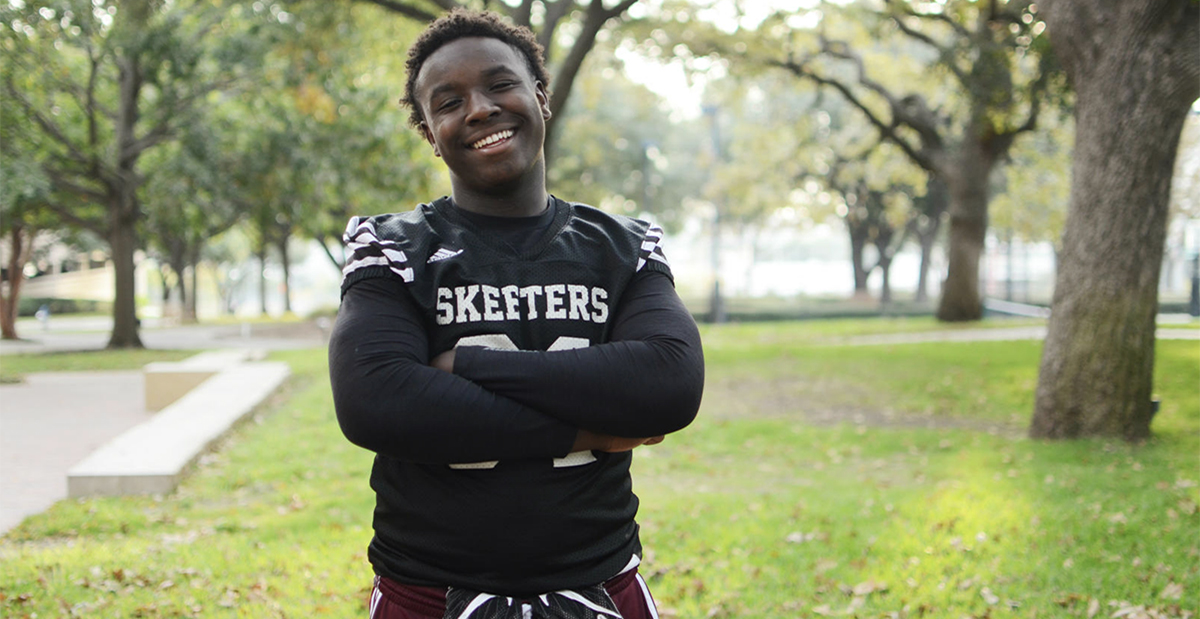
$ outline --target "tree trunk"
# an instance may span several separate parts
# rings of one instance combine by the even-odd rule
[[[108,214],[108,236],[115,275],[115,288],[113,308],[113,330],[107,348],[142,348],[136,311],[135,268],[134,254],[138,247],[136,227],[140,214],[136,192],[140,180],[135,168],[138,154],[135,131],[139,118],[139,99],[143,76],[138,57],[134,56],[118,58],[119,76],[119,107],[115,125],[118,148],[115,168],[117,172],[109,195]]]
[[[1054,0],[1047,18],[1055,49],[1066,66],[1077,97],[1073,181],[1047,337],[1044,345],[1030,435],[1041,439],[1107,435],[1136,441],[1150,435],[1152,386],[1158,287],[1167,223],[1170,184],[1181,128],[1189,108],[1200,93],[1200,10],[1195,3],[1161,0],[1119,2]]]
[[[124,348],[143,348],[139,333],[139,326],[136,311],[135,282],[135,264],[134,255],[138,245],[134,222],[118,219],[113,224],[109,236],[110,247],[115,277],[115,291],[113,307],[113,328],[107,348],[111,349]]]
[[[881,288],[880,305],[881,309],[886,309],[892,300],[892,295],[890,285],[890,267],[893,260],[891,256],[883,257],[879,260],[879,267],[881,271]]]
[[[936,316],[940,320],[949,322],[974,321],[982,318],[983,308],[979,287],[979,268],[987,227],[988,195],[987,182],[995,160],[983,143],[966,143],[955,152],[954,160],[944,179],[950,194],[950,222],[948,258],[949,266]]]
[[[33,243],[34,233],[25,234],[24,225],[14,222],[10,234],[10,251],[8,264],[6,265],[9,276],[7,290],[0,298],[0,339],[9,340],[20,340],[15,324],[19,309],[20,289],[24,278],[23,269],[28,259]]]
[[[849,217],[845,220],[850,239],[851,257],[854,280],[854,297],[862,299],[869,298],[868,283],[869,271],[865,266],[864,250],[867,244],[868,228],[864,223],[855,223]]]
[[[267,262],[267,244],[264,240],[260,245],[258,253],[258,257],[260,265],[259,278],[260,308],[260,314],[264,316],[268,314],[267,307],[267,280],[266,276]]]
[[[928,275],[931,264],[933,249],[938,238],[943,216],[948,207],[948,198],[945,184],[931,175],[927,182],[927,191],[925,196],[920,199],[925,202],[922,209],[925,222],[918,221],[914,231],[919,241],[921,254],[917,287],[915,293],[915,301],[922,304],[928,300]]]
[[[285,233],[281,235],[278,247],[280,254],[281,260],[284,313],[289,314],[292,312],[290,288],[290,264],[288,248],[288,244],[289,234]]]
[[[199,247],[197,246],[190,251],[188,261],[190,268],[190,294],[185,305],[185,322],[192,323],[198,323],[198,269],[200,260],[199,257]]]
[[[936,243],[941,223],[941,216],[931,219],[923,226],[918,226],[917,235],[920,246],[920,258],[918,278],[914,299],[916,303],[925,303],[928,299],[928,277],[931,266],[933,250]]]

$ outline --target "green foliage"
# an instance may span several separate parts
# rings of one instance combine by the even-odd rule
[[[222,119],[224,152],[239,155],[224,168],[231,199],[249,215],[261,243],[275,243],[297,233],[335,246],[350,216],[409,210],[418,202],[431,200],[441,187],[432,153],[418,133],[406,127],[406,118],[398,103],[404,84],[403,51],[417,27],[381,18],[381,10],[360,4],[299,3],[290,18],[297,26],[281,39],[268,58],[262,81]]]
[[[38,309],[44,305],[48,308],[52,315],[79,313],[105,313],[111,310],[111,303],[87,299],[42,298],[38,297],[22,297],[18,303],[18,316],[33,316]]]
[[[1071,158],[1074,142],[1074,124],[1072,120],[1051,115],[1043,116],[1042,129],[1028,138],[1017,142],[1013,147],[1008,164],[998,170],[997,176],[1001,179],[990,209],[991,227],[1001,233],[1008,232],[1023,240],[1031,242],[1045,241],[1059,244],[1064,226],[1069,198]]]
[[[670,229],[681,221],[686,212],[685,201],[702,182],[702,171],[697,165],[697,153],[701,150],[705,132],[672,123],[656,96],[644,87],[630,82],[622,75],[619,64],[611,55],[594,53],[577,79],[569,112],[559,125],[560,134],[553,152],[554,160],[548,175],[548,186],[553,194],[566,199],[590,204],[612,212],[636,216],[644,214]]]

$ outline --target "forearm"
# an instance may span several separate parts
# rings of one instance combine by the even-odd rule
[[[561,457],[570,451],[577,434],[575,427],[507,398],[501,397],[470,381],[427,366],[428,348],[419,317],[389,285],[396,286],[391,281],[362,281],[347,292],[328,346],[330,371],[336,414],[343,432],[351,442],[375,452],[408,461],[451,463],[537,457]]]
[[[584,348],[549,352],[522,352],[460,347],[455,356],[454,372],[492,391],[585,430],[626,437],[650,437],[674,432],[689,424],[697,412],[703,387],[703,356],[696,324],[677,297],[666,275],[652,274],[633,282],[618,311],[612,337],[613,341]]]

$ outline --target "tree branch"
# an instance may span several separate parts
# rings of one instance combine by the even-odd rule
[[[919,12],[906,5],[898,5],[892,0],[887,0],[888,4],[895,7],[904,15],[924,20],[938,21],[952,28],[958,36],[968,39],[971,39],[971,32],[962,25],[955,21],[943,12],[937,12],[925,13]]]
[[[954,51],[952,47],[944,46],[936,41],[931,37],[908,26],[904,21],[901,15],[892,15],[892,20],[902,32],[908,36],[929,46],[938,52],[943,64],[951,71],[963,86],[967,86],[967,76],[955,62]]]
[[[33,105],[17,90],[10,75],[5,81],[6,89],[11,97],[15,100],[31,119],[50,137],[55,141],[66,147],[70,155],[70,159],[82,165],[88,165],[90,161],[73,141],[69,139],[53,121],[45,117],[35,109]]]
[[[584,60],[594,45],[596,36],[608,20],[618,18],[638,0],[623,0],[611,9],[606,9],[602,0],[592,0],[587,7],[581,30],[566,58],[555,75],[555,90],[550,104],[552,117],[560,116],[571,91],[574,80],[579,71]]]
[[[553,47],[553,36],[561,19],[567,15],[574,5],[573,0],[558,0],[545,3],[546,13],[541,31],[537,35],[538,42],[545,48],[545,62],[550,63]]]
[[[388,10],[418,21],[427,22],[435,20],[437,15],[422,8],[405,3],[399,2],[392,0],[359,0],[374,4]],[[432,0],[437,5],[446,10],[450,10],[459,5],[451,0]]]
[[[806,78],[820,85],[830,87],[836,90],[849,102],[866,116],[869,122],[877,128],[881,135],[898,146],[918,165],[927,170],[932,170],[934,165],[932,159],[910,143],[896,132],[897,122],[885,122],[854,93],[849,86],[835,79],[825,77],[811,70],[808,66],[809,58],[798,62],[789,58],[785,61],[767,60],[769,64],[785,69],[800,77]],[[894,117],[900,105],[883,87],[868,80],[864,81],[861,60],[857,64],[860,82],[883,97],[888,103]]]
[[[70,225],[88,230],[102,237],[107,237],[108,230],[104,220],[80,217],[74,210],[56,202],[46,201],[45,206]],[[97,194],[93,191],[60,178],[57,173],[51,170],[47,170],[47,175],[51,177],[51,181],[57,188],[69,193],[86,197],[93,197]],[[107,199],[101,195],[100,199]]]

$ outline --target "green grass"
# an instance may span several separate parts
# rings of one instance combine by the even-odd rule
[[[141,350],[105,350],[82,352],[58,352],[34,354],[9,354],[0,356],[0,382],[20,382],[22,375],[39,372],[98,371],[129,370],[139,369],[148,363],[160,361],[178,361],[194,355],[199,351],[161,350],[145,349]]]
[[[667,617],[1109,617],[1142,604],[1148,616],[1181,617],[1200,608],[1200,391],[1200,346],[1195,342],[1159,341],[1156,390],[1163,400],[1153,439],[1139,446],[1100,440],[1052,443],[1024,439],[1040,349],[1034,342],[905,345],[870,347],[828,345],[829,337],[887,329],[875,322],[779,323],[704,328],[708,380],[702,414],[691,428],[637,454],[634,477],[647,556],[643,569]],[[64,501],[19,526],[0,541],[0,616],[175,617],[363,617],[370,570],[365,557],[373,501],[366,483],[372,456],[344,441],[333,418],[322,350],[277,353],[296,373],[283,394],[235,431],[171,496]]]

